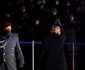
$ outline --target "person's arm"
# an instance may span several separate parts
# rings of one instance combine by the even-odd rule
[[[65,32],[64,28],[62,26],[61,29],[61,33],[62,35],[66,35]]]
[[[15,48],[16,52],[15,50],[16,54],[16,58],[18,59],[19,63],[19,68],[22,68],[24,66],[25,62],[24,61],[24,57],[22,51],[20,47],[18,34],[17,33],[17,38],[16,49]]]
[[[57,18],[56,21],[57,23],[55,24],[58,24],[60,26],[61,30],[61,34],[64,35],[65,35],[65,31],[63,27],[59,18]]]
[[[45,50],[43,45],[42,47],[42,52],[40,58],[40,62],[41,62],[44,56]]]
[[[45,53],[45,49],[44,46],[45,48],[44,43],[44,39],[42,42],[42,48],[39,61],[38,65],[39,69],[41,65],[42,64]]]

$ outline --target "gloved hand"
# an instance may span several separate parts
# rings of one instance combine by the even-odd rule
[[[59,18],[56,19],[56,24],[58,24],[61,28],[62,26]]]
[[[20,63],[19,68],[22,68],[24,65],[25,64],[21,64]]]

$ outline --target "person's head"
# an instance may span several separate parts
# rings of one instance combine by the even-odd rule
[[[11,23],[9,22],[5,22],[4,27],[4,34],[8,35],[9,34],[11,33],[11,28],[12,30],[11,25]]]
[[[23,4],[23,6],[21,6],[21,10],[23,13],[26,12],[26,8]]]
[[[59,5],[60,1],[59,3],[59,0],[55,0],[56,5]]]
[[[10,14],[8,13],[5,14],[6,18],[10,18]]]
[[[61,33],[61,28],[57,25],[53,25],[51,28],[51,33],[56,33],[58,35],[62,34]]]
[[[70,6],[70,1],[67,1],[66,4],[69,8]]]
[[[55,17],[58,13],[58,10],[55,8],[52,9],[52,13]]]
[[[36,4],[40,5],[44,2],[42,0],[36,0]]]

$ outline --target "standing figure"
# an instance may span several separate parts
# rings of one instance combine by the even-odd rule
[[[54,25],[51,27],[51,31],[50,35],[45,37],[43,43],[43,47],[42,45],[43,48],[42,53],[40,59],[39,70],[68,70],[66,61],[63,46],[64,48],[64,43],[66,38],[64,30],[61,25]]]
[[[18,68],[22,68],[24,65],[24,59],[23,54],[20,47],[18,35],[17,33],[13,33],[11,30],[11,23],[9,22],[5,22],[5,25],[4,25],[2,34],[0,36],[0,70],[17,70]]]

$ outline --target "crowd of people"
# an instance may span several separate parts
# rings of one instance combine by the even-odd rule
[[[85,1],[83,0],[6,0],[6,1],[4,0],[3,2],[4,4],[3,9],[1,14],[4,20],[4,22],[7,22],[8,21],[12,23],[13,30],[19,33],[20,37],[20,40],[32,40],[32,39],[40,41],[42,40],[43,36],[47,35],[49,32],[49,28],[58,21],[56,21],[56,18],[59,18],[64,28],[67,32],[67,34],[71,33],[71,28],[73,28],[76,30],[73,32],[77,31],[77,38],[79,42],[80,38],[79,40],[80,34],[80,28],[81,26],[79,25],[83,25],[84,21],[85,13],[84,15],[85,11]]]
[[[83,31],[85,27],[84,28],[85,19],[84,21],[85,15],[85,1],[83,0],[3,0],[3,2],[1,2],[2,6],[0,6],[0,7],[4,7],[2,8],[4,9],[0,10],[0,16],[1,20],[0,22],[2,23],[0,26],[0,31],[3,23],[4,23],[8,22],[11,23],[12,29],[13,32],[17,32],[19,36],[20,41],[30,41],[32,40],[41,41],[45,38],[43,37],[46,36],[46,40],[45,40],[43,45],[44,50],[43,49],[42,53],[44,52],[44,57],[46,54],[46,57],[45,57],[47,65],[46,64],[43,68],[52,70],[53,68],[58,69],[63,69],[67,70],[66,66],[63,65],[66,65],[66,62],[64,62],[64,49],[63,51],[64,43],[65,40],[64,39],[66,35],[66,41],[70,42],[74,42],[78,41],[80,42],[85,41],[84,35],[85,37],[85,35]],[[56,66],[51,65],[52,64],[57,65],[59,65],[59,64],[56,64],[54,60],[51,61],[48,56],[50,56],[50,58],[55,59],[56,59],[55,55],[57,54],[61,60],[57,60],[60,64],[61,65],[56,67]],[[54,30],[50,36],[50,39],[48,35],[50,34],[50,29],[54,24],[54,27],[51,29],[55,29]],[[69,59],[73,56],[70,57],[68,52],[68,58],[67,63],[68,63],[72,63],[68,61],[72,61]],[[61,30],[62,27],[63,29],[65,30],[65,34],[64,35]],[[72,54],[72,47],[71,45],[67,47],[70,47],[71,52]],[[67,64],[68,66],[69,69],[73,67],[69,67],[72,64]],[[57,27],[55,27],[56,24],[60,24]],[[28,57],[26,54],[25,59],[29,60],[26,58]],[[23,67],[24,61],[23,64],[19,67]],[[52,63],[50,64],[48,62],[50,61]],[[56,28],[58,29],[58,33],[56,29]],[[27,67],[29,66],[26,63]],[[14,35],[17,37],[15,33]],[[56,50],[58,51],[60,52],[56,52]],[[59,44],[59,47],[55,47],[58,46]],[[37,67],[39,65],[36,65],[36,66]],[[36,62],[34,63],[38,64]],[[61,66],[62,65],[62,67],[59,67]],[[61,28],[61,24],[62,26]],[[62,33],[63,35],[62,37]],[[13,38],[15,38],[14,36]],[[67,51],[69,51],[68,49]],[[75,49],[74,51],[76,51]],[[35,55],[36,57],[36,54]],[[41,68],[42,70],[42,67]]]

